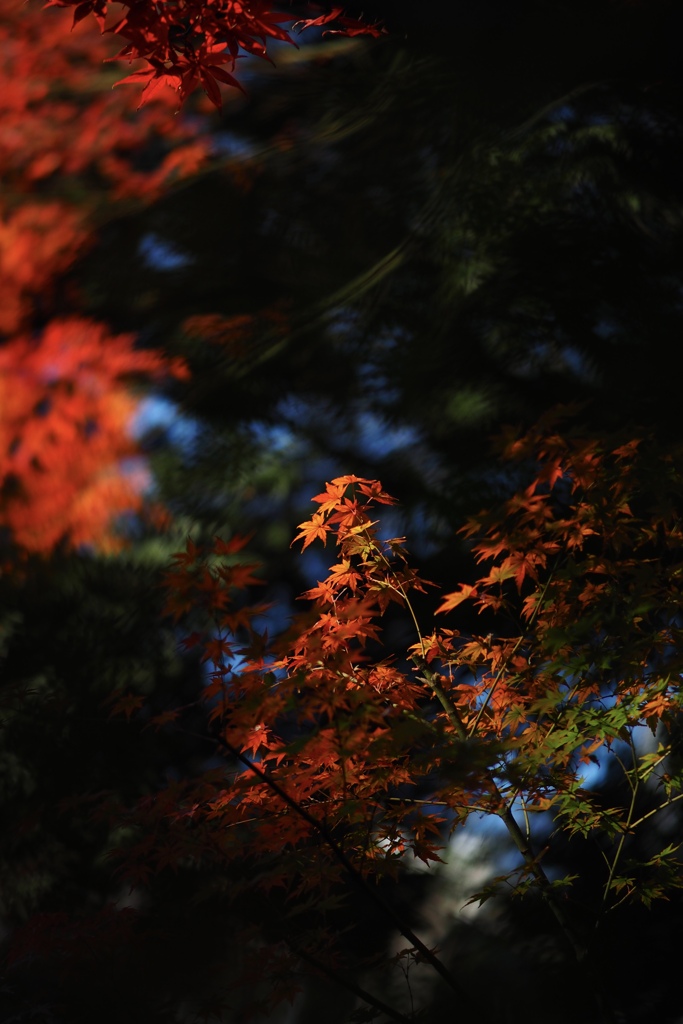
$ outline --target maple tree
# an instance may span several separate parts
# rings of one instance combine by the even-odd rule
[[[374,519],[393,502],[362,462],[364,477],[336,476],[299,536],[307,550],[328,538],[339,546],[331,576],[309,589],[310,611],[274,643],[263,634],[268,612],[242,593],[254,580],[237,541],[190,545],[168,576],[168,612],[193,622],[185,646],[204,660],[209,676],[195,729],[219,751],[210,773],[185,764],[170,788],[142,760],[146,739],[191,738],[177,700],[166,711],[147,670],[145,638],[135,637],[129,662],[109,642],[95,643],[83,674],[96,679],[98,700],[87,704],[89,767],[101,722],[113,703],[137,742],[109,750],[109,761],[133,761],[143,781],[127,782],[125,804],[148,792],[130,814],[96,796],[84,819],[122,850],[128,878],[146,896],[172,871],[192,873],[236,915],[240,940],[221,965],[230,985],[267,978],[260,995],[266,1008],[295,991],[302,963],[338,982],[374,1010],[399,1020],[412,1016],[402,995],[389,999],[353,941],[335,932],[351,890],[405,940],[398,967],[427,966],[467,1006],[462,978],[394,905],[391,879],[403,879],[412,858],[439,865],[451,826],[475,813],[505,822],[520,863],[494,890],[538,891],[578,959],[591,961],[622,898],[657,899],[677,885],[678,855],[650,827],[678,806],[677,570],[679,463],[645,436],[640,445],[571,435],[563,428],[508,445],[527,478],[511,501],[469,527],[487,572],[439,598],[443,619],[430,623],[435,593],[412,569],[401,538],[382,543]],[[0,213],[0,277],[4,291],[0,356],[0,516],[16,549],[43,556],[79,545],[115,550],[112,515],[140,508],[144,473],[128,432],[137,401],[127,384],[186,375],[180,363],[137,345],[130,331],[82,313],[73,263],[96,243],[97,226],[119,200],[143,205],[165,195],[166,187],[206,166],[213,150],[198,120],[172,117],[178,99],[200,84],[215,104],[219,84],[231,86],[234,57],[206,5],[188,30],[187,7],[138,5],[118,33],[149,65],[131,78],[148,86],[138,115],[139,90],[115,88],[108,36],[57,11],[3,9],[4,125],[0,148],[6,191]],[[446,167],[435,169],[419,147],[406,147],[403,119],[394,134],[421,164],[420,188],[432,205],[405,204],[406,223],[426,215],[423,249],[433,249],[449,304],[487,312],[483,346],[502,351],[495,321],[509,294],[511,331],[547,286],[549,267],[562,277],[564,265],[546,243],[532,247],[547,268],[505,263],[520,225],[510,211],[545,208],[548,152],[560,145],[576,179],[583,181],[600,131],[606,153],[627,151],[633,136],[590,123],[596,112],[587,102],[576,131],[549,121],[522,141],[537,163],[515,150],[488,150],[444,218]],[[238,387],[233,407],[269,416],[282,392],[285,362],[309,394],[314,361],[329,392],[329,364],[312,345],[263,368],[282,335],[305,337],[306,316],[250,313],[216,304],[195,312],[175,277],[170,288],[182,309],[165,313],[207,350],[220,348],[236,375],[273,379],[272,391]],[[449,379],[438,344],[389,347],[383,313],[355,347],[339,343],[354,316],[328,333],[339,388],[398,364],[404,382],[394,408],[420,410],[440,431],[487,395]],[[48,913],[14,935],[11,967],[73,959],[80,989],[92,960],[120,963],[118,978],[134,978],[142,915],[109,907],[98,917]],[[310,174],[320,200],[301,230],[287,232],[309,262],[283,274],[288,302],[294,278],[305,279],[308,302],[324,289],[350,305],[405,262],[393,297],[414,277],[404,244],[383,256],[384,234],[366,217],[372,250],[342,207],[363,256],[350,265],[360,275],[340,292],[329,289],[322,266],[311,268],[311,239],[338,248],[334,218],[313,234],[309,225],[351,187],[332,175]],[[26,603],[36,627],[23,638],[2,621],[16,679],[2,695],[9,718],[15,693],[37,719],[81,716],[76,666],[47,663],[48,698],[31,647],[57,647],[62,596],[52,604]],[[561,835],[594,841],[605,861],[597,904],[579,908],[579,881],[557,877],[547,823],[551,815]],[[114,590],[105,636],[121,631],[121,608],[146,607],[147,645],[169,643],[147,594],[119,564],[101,587]],[[555,325],[536,317],[533,348],[522,331],[517,358],[553,368],[565,354]],[[233,24],[234,45],[258,56],[286,22],[257,22],[269,5],[244,5],[243,36]],[[620,772],[629,799],[607,805],[582,776],[597,763]],[[662,213],[615,192],[614,210],[651,238]],[[396,172],[390,146],[374,181],[364,160],[360,221]],[[80,652],[98,602],[84,589],[64,641]],[[595,326],[586,295],[604,317],[605,283],[588,258],[592,290],[583,290],[587,333]],[[482,180],[505,214],[482,225],[476,202]],[[399,108],[428,80],[399,65]],[[459,277],[450,270],[453,250],[476,236],[478,248]],[[117,309],[131,300],[118,285],[127,261],[105,268]],[[216,194],[208,191],[192,234],[218,219]],[[506,389],[520,376],[528,396],[532,379],[505,351]],[[404,319],[429,336],[443,306],[428,321],[418,303]],[[27,732],[25,746],[49,762],[54,745]],[[255,236],[264,218],[247,202],[239,223]],[[4,575],[5,603],[21,607],[21,594]],[[271,283],[254,248],[260,298]],[[422,271],[432,305],[434,275],[431,261]],[[295,203],[290,179],[279,200],[288,211]],[[433,118],[423,130],[430,147],[441,125]],[[266,344],[256,346],[250,332],[262,319]],[[186,493],[202,491],[188,472],[179,482]],[[224,380],[208,381],[225,408]],[[656,846],[645,855],[636,843],[645,834]],[[555,202],[565,214],[571,182]],[[389,118],[380,104],[370,131]],[[94,771],[98,787],[111,785],[107,772]],[[308,205],[312,190],[299,188],[298,204]],[[230,274],[217,262],[221,293]],[[201,382],[187,403],[202,403]],[[34,587],[45,585],[36,558]],[[54,846],[37,863],[45,873]],[[328,8],[319,27],[335,27]],[[21,835],[32,826],[21,809]],[[169,671],[165,692],[178,695]],[[237,214],[225,216],[234,236]],[[366,270],[367,251],[380,262]],[[40,900],[31,893],[25,917]],[[124,945],[135,953],[117,962]]]
[[[143,837],[123,853],[127,876],[139,885],[155,872],[191,860],[238,864],[248,847],[253,871],[234,878],[232,899],[273,897],[284,890],[283,920],[270,944],[252,940],[259,963],[271,956],[265,1007],[292,993],[290,973],[302,961],[349,986],[374,1011],[404,1022],[411,1014],[348,980],[348,963],[324,920],[348,888],[359,888],[409,943],[401,956],[430,966],[467,1006],[464,982],[417,935],[375,885],[379,878],[399,876],[410,856],[428,863],[441,860],[447,835],[475,814],[501,819],[519,855],[519,865],[472,898],[485,901],[506,885],[539,891],[578,963],[589,962],[600,943],[603,917],[630,898],[650,904],[681,885],[677,842],[666,843],[645,861],[630,857],[631,838],[683,797],[683,779],[674,740],[681,709],[680,556],[681,455],[649,441],[598,440],[548,422],[522,438],[509,433],[504,450],[523,483],[501,507],[474,517],[464,529],[486,574],[443,596],[435,615],[453,614],[465,601],[474,604],[489,633],[468,635],[450,626],[420,624],[413,598],[431,587],[410,565],[404,537],[379,540],[382,509],[396,503],[376,481],[349,475],[334,479],[314,500],[319,508],[299,529],[303,546],[333,540],[338,560],[327,578],[304,594],[311,607],[272,645],[257,624],[266,610],[239,597],[256,582],[253,565],[243,559],[244,540],[216,541],[208,550],[189,542],[166,577],[169,614],[195,625],[183,646],[198,649],[209,670],[205,691],[212,736],[234,765],[176,785],[146,802],[127,820]],[[558,831],[600,843],[605,863],[600,899],[587,920],[572,907],[573,878],[550,878],[529,821],[549,812]],[[630,794],[624,805],[603,807],[583,778],[591,763],[618,765]],[[380,620],[391,605],[404,610],[415,634],[400,658],[385,656]],[[613,1020],[611,1009],[588,968],[603,1020]],[[176,716],[163,712],[156,724],[164,727]],[[303,906],[315,919],[298,926]]]

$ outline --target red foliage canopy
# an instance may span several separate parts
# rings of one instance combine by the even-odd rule
[[[271,949],[287,947],[290,972],[266,974],[273,1001],[291,995],[291,977],[302,961],[337,980],[350,965],[325,917],[349,888],[361,891],[410,944],[403,954],[434,969],[462,999],[459,981],[380,894],[374,880],[403,872],[407,853],[426,862],[440,860],[446,834],[475,814],[501,819],[519,855],[518,866],[472,897],[484,901],[506,886],[539,891],[579,962],[601,941],[603,916],[629,898],[649,904],[681,886],[679,846],[665,842],[653,858],[635,862],[626,855],[626,837],[644,832],[653,816],[683,798],[683,772],[676,754],[676,730],[683,705],[680,608],[681,544],[680,496],[683,454],[649,440],[595,439],[549,420],[525,437],[509,436],[504,454],[519,470],[520,487],[502,506],[479,514],[464,527],[484,575],[444,596],[433,623],[417,612],[412,596],[427,586],[410,564],[403,537],[379,540],[383,507],[395,504],[377,481],[351,476],[336,477],[313,500],[318,507],[300,527],[297,542],[332,541],[336,560],[327,577],[303,595],[311,605],[274,644],[256,628],[264,607],[245,604],[243,591],[253,583],[253,565],[241,561],[242,540],[217,540],[208,550],[189,542],[166,576],[167,611],[194,628],[183,646],[200,649],[209,669],[205,691],[213,737],[232,762],[145,799],[125,822],[139,838],[122,854],[131,883],[144,886],[152,875],[187,862],[228,865],[248,855],[255,871],[232,882],[236,897],[285,898],[278,944],[255,939],[241,974],[248,973],[251,954],[262,971]],[[573,878],[550,880],[530,819],[551,812],[560,832],[600,841],[606,866],[590,935],[562,891],[573,893]],[[383,615],[390,604],[404,610],[417,638],[400,659],[387,657],[382,636]],[[621,773],[631,798],[608,808],[586,781],[586,768],[599,760]],[[485,636],[439,625],[439,614],[453,611],[465,600],[502,629]],[[355,995],[402,1024],[406,1015],[354,986]],[[113,712],[133,714],[143,701],[132,694],[121,697]],[[151,722],[166,729],[179,712],[170,710]]]
[[[209,157],[210,145],[198,126],[173,116],[174,96],[166,89],[139,114],[133,93],[111,90],[111,76],[104,62],[108,46],[95,26],[79,25],[74,32],[60,14],[0,0],[0,173],[4,187],[0,205],[0,524],[10,529],[13,542],[25,550],[48,552],[62,539],[109,548],[114,542],[109,523],[120,513],[140,507],[144,472],[129,470],[138,453],[129,430],[138,402],[125,383],[130,379],[182,372],[180,367],[169,367],[159,355],[136,350],[134,336],[112,337],[107,327],[77,315],[64,316],[64,301],[78,307],[78,294],[63,287],[64,275],[93,240],[92,214],[120,197],[155,198],[166,183],[193,172]],[[147,170],[140,170],[140,154],[152,144],[162,156]]]
[[[291,16],[276,10],[271,0],[174,0],[160,5],[144,0],[123,0],[124,15],[115,21],[109,17],[111,6],[109,0],[49,0],[47,6],[74,7],[74,25],[92,13],[102,30],[117,34],[127,42],[117,57],[130,60],[141,58],[146,61],[147,67],[135,71],[121,81],[145,83],[143,104],[164,84],[178,91],[181,101],[200,84],[216,107],[222,106],[219,84],[242,88],[232,73],[240,56],[249,54],[268,59],[267,46],[270,41],[294,42],[283,24],[292,22]],[[344,15],[342,7],[334,6],[319,15],[304,19],[297,24],[301,27],[330,26],[328,30],[353,35],[361,34],[380,35],[382,28]]]

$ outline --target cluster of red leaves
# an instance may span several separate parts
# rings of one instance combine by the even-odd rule
[[[49,0],[47,6],[74,7],[74,25],[92,13],[102,31],[114,33],[127,42],[116,58],[130,60],[143,58],[147,66],[128,75],[122,82],[145,83],[142,102],[146,102],[166,85],[176,91],[181,102],[198,86],[202,87],[213,104],[221,108],[220,84],[241,88],[233,73],[240,55],[252,55],[268,59],[267,45],[272,41],[293,43],[292,37],[282,24],[293,22],[291,16],[276,10],[271,0],[176,0],[161,5],[141,0],[123,0],[115,5],[124,7],[123,17],[110,18],[110,0]],[[318,16],[303,19],[298,23],[300,27],[329,26],[328,30],[350,35],[367,34],[377,37],[383,31],[378,26],[345,16],[341,7],[335,6]]]
[[[72,30],[68,20],[57,11],[44,11],[38,2],[18,5],[8,0],[0,0],[0,122],[0,166],[5,184],[5,194],[26,196],[61,182],[62,191],[67,183],[91,185],[85,192],[92,202],[95,196],[94,183],[98,186],[100,204],[121,197],[155,198],[165,186],[195,172],[209,154],[209,143],[195,122],[173,116],[177,100],[170,90],[161,90],[143,112],[136,113],[137,100],[128,90],[111,90],[114,79],[105,62],[110,50],[94,24],[80,24]],[[162,154],[156,166],[140,171],[139,158],[152,143]],[[6,197],[2,207],[10,206]]]
[[[50,322],[39,341],[24,337],[14,338],[0,349],[0,478],[2,482],[2,522],[11,529],[14,543],[29,551],[49,551],[67,535],[72,545],[91,544],[105,549],[116,544],[108,528],[113,517],[140,507],[147,476],[128,430],[138,402],[125,382],[132,377],[159,377],[169,372],[182,373],[182,367],[170,367],[155,353],[134,351],[132,336],[108,336],[103,326],[82,318]],[[126,471],[122,460],[132,460]]]
[[[109,547],[115,542],[109,525],[119,513],[139,508],[145,475],[128,461],[138,455],[129,430],[138,405],[125,381],[182,372],[180,366],[167,367],[160,357],[136,350],[133,336],[112,337],[105,327],[80,316],[50,315],[56,304],[64,308],[63,276],[93,240],[92,216],[118,198],[151,199],[176,178],[194,173],[210,154],[208,140],[184,119],[173,118],[174,96],[164,92],[139,115],[132,94],[114,90],[104,63],[107,47],[96,26],[79,25],[73,32],[59,12],[45,12],[37,4],[20,5],[0,0],[0,173],[4,185],[0,209],[0,524],[10,529],[14,543],[25,550],[49,552],[59,540]],[[141,157],[150,146],[160,154],[155,164],[142,171]],[[78,307],[76,293],[68,293]]]
[[[56,277],[68,269],[88,241],[88,233],[84,226],[82,213],[61,201],[35,202],[29,201],[6,211],[0,221],[0,287],[4,296],[0,312],[0,333],[10,334],[28,321],[38,295],[47,300],[51,298]]]
[[[254,870],[236,878],[236,892],[254,886],[263,893],[284,888],[294,907],[330,907],[343,880],[363,884],[368,874],[397,873],[408,851],[427,862],[439,859],[445,821],[453,827],[473,812],[500,816],[516,844],[529,880],[541,887],[566,933],[570,930],[517,813],[553,809],[568,832],[623,836],[643,823],[628,809],[600,807],[583,785],[583,764],[630,744],[634,756],[628,785],[656,787],[663,807],[680,796],[683,779],[663,767],[667,764],[666,728],[681,711],[682,636],[680,622],[681,522],[676,500],[683,478],[682,460],[647,443],[606,444],[541,429],[508,443],[505,454],[530,481],[497,510],[480,514],[464,528],[487,572],[479,580],[445,595],[438,612],[451,612],[468,599],[498,628],[484,636],[441,627],[420,633],[410,593],[427,585],[409,565],[403,537],[379,541],[374,510],[394,503],[378,482],[348,475],[334,480],[314,500],[319,507],[299,529],[303,546],[333,539],[339,555],[328,576],[304,595],[312,605],[274,645],[255,625],[264,608],[250,605],[241,591],[253,583],[253,566],[238,563],[240,542],[217,542],[211,551],[189,544],[167,577],[168,610],[178,622],[193,617],[198,625],[184,645],[199,648],[210,669],[206,691],[214,737],[232,761],[234,772],[216,770],[147,802],[138,812],[149,838],[128,853],[131,877],[143,883],[156,870],[192,859],[240,862],[248,845]],[[382,655],[381,618],[390,603],[405,608],[419,636],[402,663]],[[305,958],[333,955],[317,930],[298,936],[292,948]],[[633,741],[634,730],[646,724],[659,733],[659,750],[641,757]],[[637,888],[617,873],[621,842],[605,884],[607,897]],[[663,887],[640,887],[642,899],[662,895]],[[436,956],[416,948],[439,970]]]
[[[302,524],[302,536],[310,542],[314,531],[328,532],[336,526],[344,539],[341,563],[333,567],[329,579],[304,596],[315,598],[318,617],[304,616],[281,643],[287,653],[272,651],[252,621],[266,610],[262,605],[234,605],[234,592],[254,583],[253,566],[223,560],[234,555],[243,542],[217,540],[211,552],[189,543],[185,552],[175,558],[175,568],[167,575],[168,611],[177,620],[202,607],[211,609],[212,634],[194,631],[184,643],[186,647],[201,645],[204,659],[212,665],[205,696],[213,705],[211,719],[220,724],[222,739],[232,748],[251,753],[266,767],[278,767],[282,781],[287,780],[296,798],[307,802],[315,792],[319,801],[326,784],[339,800],[344,787],[352,787],[358,794],[375,789],[380,774],[366,778],[356,759],[367,756],[369,735],[376,741],[375,770],[381,758],[379,751],[393,713],[391,699],[394,688],[403,685],[402,701],[411,704],[420,687],[404,687],[404,677],[388,663],[367,664],[366,643],[380,638],[376,619],[390,599],[402,601],[401,591],[422,588],[423,581],[402,562],[405,556],[399,540],[388,541],[386,547],[403,565],[389,568],[387,556],[376,552],[373,525],[367,515],[369,505],[343,495],[350,485],[381,503],[393,503],[375,482],[347,476],[334,481],[320,498],[321,508],[311,523]],[[305,753],[293,762],[287,757],[285,740],[276,731],[278,720],[286,720],[305,694],[300,706],[308,723],[317,724]],[[352,566],[351,553],[366,554],[376,570],[367,580]],[[268,796],[268,789],[245,774],[242,783],[259,803]],[[335,731],[340,708],[349,713],[341,735]],[[378,696],[377,708],[364,699],[365,688]],[[237,656],[239,668],[229,667]]]
[[[674,495],[680,492],[681,464],[673,455],[658,453],[653,445],[634,441],[615,445],[538,430],[521,440],[508,441],[504,453],[510,460],[535,461],[538,469],[531,483],[493,512],[482,513],[463,528],[464,535],[477,538],[473,550],[479,562],[488,563],[488,572],[475,583],[447,594],[438,612],[454,611],[463,601],[472,601],[481,612],[522,625],[522,634],[464,638],[438,631],[426,639],[427,657],[468,670],[469,678],[455,686],[454,697],[468,731],[489,732],[505,739],[516,756],[534,766],[525,783],[529,801],[547,805],[547,795],[559,792],[556,775],[549,786],[543,782],[542,765],[550,758],[554,772],[563,771],[569,788],[575,785],[580,761],[587,761],[598,748],[625,736],[627,731],[648,721],[652,728],[678,712],[681,703],[678,681],[682,633],[679,624],[681,523]]]

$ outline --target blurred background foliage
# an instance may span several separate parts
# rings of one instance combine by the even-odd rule
[[[228,521],[256,534],[255,543],[278,580],[297,594],[318,568],[289,556],[288,541],[322,480],[347,471],[378,478],[400,498],[407,517],[395,532],[406,532],[432,580],[451,580],[465,571],[452,531],[503,486],[489,441],[503,422],[530,423],[557,402],[584,403],[583,419],[600,430],[626,423],[678,433],[677,377],[669,372],[680,332],[681,143],[677,83],[635,76],[609,81],[564,80],[565,93],[553,93],[554,80],[538,82],[535,111],[523,88],[514,106],[515,83],[484,60],[480,81],[464,90],[462,67],[452,56],[392,36],[380,43],[328,42],[278,54],[278,67],[248,80],[249,96],[234,100],[216,131],[228,154],[222,162],[135,215],[109,222],[79,273],[89,312],[187,359],[193,379],[168,395],[180,410],[148,437],[160,487],[174,509],[212,529]],[[506,110],[479,98],[479,91],[506,97]],[[488,52],[484,30],[471,45],[473,55]]]
[[[145,728],[153,711],[192,704],[203,683],[197,662],[179,656],[173,630],[160,614],[159,573],[186,539],[251,532],[279,628],[298,593],[325,571],[325,555],[292,553],[289,542],[324,480],[343,472],[376,478],[402,502],[393,532],[404,533],[426,577],[451,586],[471,573],[465,546],[453,536],[464,518],[511,488],[489,443],[504,423],[531,424],[557,403],[573,403],[587,431],[629,430],[681,441],[678,357],[683,325],[683,141],[679,7],[664,3],[459,2],[439,5],[367,0],[365,17],[385,17],[390,32],[380,41],[310,37],[299,49],[277,48],[275,69],[246,59],[241,70],[248,95],[230,95],[220,116],[195,96],[182,117],[206,150],[197,169],[146,193],[108,201],[100,174],[46,177],[36,190],[87,206],[94,236],[82,258],[73,260],[37,316],[86,316],[136,336],[140,346],[186,360],[191,376],[147,389],[134,430],[152,471],[152,497],[168,511],[163,525],[132,515],[121,525],[129,545],[117,554],[60,546],[48,556],[17,553],[6,536],[0,590],[2,657],[0,800],[7,826],[0,856],[2,919],[8,934],[46,936],[45,914],[78,917],[112,904],[145,907],[145,922],[104,923],[86,948],[63,928],[42,952],[14,957],[6,978],[6,1021],[181,1021],[208,1018],[217,992],[242,1020],[244,1007],[229,989],[259,914],[275,942],[285,926],[282,908],[222,907],[220,865],[150,880],[148,892],[129,894],[116,878],[106,853],[126,838],[111,832],[111,811],[220,762],[206,739],[202,713],[190,707],[179,730]],[[503,840],[489,836],[475,852],[454,848],[454,870],[431,875],[408,872],[399,898],[409,919],[418,921],[488,992],[499,1020],[565,1021],[581,1016],[583,1004],[541,910],[531,901],[456,919],[465,877],[506,854]],[[674,967],[680,950],[680,904],[616,914],[601,966],[621,995],[624,1022],[680,1019]],[[302,1024],[321,1016],[342,1021],[353,1008],[316,981],[281,1019]],[[557,842],[548,828],[548,863],[583,878],[589,894],[596,849]],[[389,939],[367,908],[354,903],[335,923],[351,929],[349,943],[381,950]],[[158,167],[167,143],[157,140],[134,150],[135,173]],[[147,710],[109,719],[109,707],[124,691],[146,698]],[[430,1021],[453,1013],[443,992],[426,991]],[[681,833],[677,815],[651,834],[654,847]],[[621,798],[601,774],[594,784],[607,803]],[[660,963],[656,975],[644,966],[644,947]]]

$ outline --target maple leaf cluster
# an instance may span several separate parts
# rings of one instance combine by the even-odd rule
[[[121,82],[144,84],[143,105],[163,87],[169,87],[177,93],[181,103],[199,85],[215,106],[221,108],[220,84],[242,89],[234,73],[238,58],[247,55],[268,59],[268,43],[275,41],[293,43],[291,33],[282,26],[293,21],[291,16],[276,9],[270,0],[175,0],[169,3],[158,4],[137,0],[125,0],[116,7],[124,6],[124,14],[118,20],[108,17],[112,5],[106,0],[50,0],[47,7],[74,7],[74,25],[92,14],[102,30],[117,35],[126,42],[116,59],[143,59],[147,66],[128,75]],[[335,6],[321,14],[302,19],[297,23],[300,28],[325,26],[328,30],[350,35],[366,34],[376,37],[382,33],[381,26],[344,15],[343,7]]]
[[[151,103],[138,113],[136,97],[126,90],[112,90],[112,73],[104,62],[111,52],[95,25],[84,23],[72,28],[59,11],[45,11],[33,1],[19,6],[4,0],[0,4],[1,79],[3,87],[0,97],[0,164],[7,190],[26,197],[56,183],[60,174],[65,182],[94,181],[99,184],[102,204],[121,197],[155,198],[163,187],[196,170],[210,154],[210,143],[195,122],[173,116],[177,100],[169,90],[160,90]],[[139,170],[140,156],[153,142],[161,152],[161,158],[149,169]],[[94,202],[92,188],[88,198]]]
[[[0,524],[9,529],[12,542],[23,550],[49,552],[61,540],[107,548],[116,543],[111,527],[118,514],[139,509],[147,479],[129,429],[139,404],[128,384],[185,372],[159,355],[138,350],[133,335],[113,336],[106,327],[78,314],[64,315],[64,297],[78,310],[78,294],[64,288],[65,275],[94,239],[93,218],[104,205],[120,198],[154,199],[169,182],[195,172],[210,156],[210,146],[198,125],[173,117],[174,96],[163,92],[138,115],[133,94],[111,90],[106,67],[107,46],[96,26],[79,25],[73,32],[58,12],[43,12],[38,4],[19,5],[0,0],[0,171],[4,186],[0,209]],[[141,171],[140,155],[152,145],[161,156]]]
[[[125,382],[132,376],[160,377],[168,373],[169,365],[155,353],[135,351],[131,335],[109,336],[102,325],[80,318],[50,321],[39,341],[19,336],[0,348],[0,453],[0,476],[3,481],[3,522],[11,530],[14,543],[28,551],[49,551],[68,535],[71,545],[92,544],[107,548],[116,542],[108,529],[114,516],[140,508],[148,476],[128,429],[138,403]],[[122,470],[123,460],[131,460],[129,470]]]

